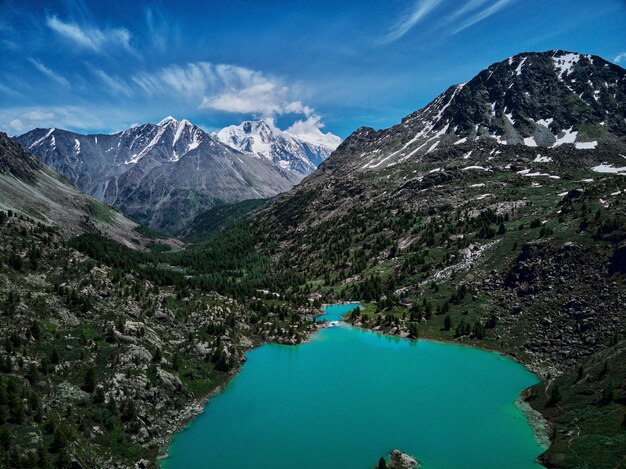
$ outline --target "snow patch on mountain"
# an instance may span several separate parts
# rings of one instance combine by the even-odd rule
[[[575,145],[576,149],[595,149],[597,146],[598,142],[596,141],[593,141],[589,142],[576,142]]]
[[[592,171],[600,173],[621,174],[626,174],[626,167],[616,167],[612,165],[605,164],[601,164],[594,167],[592,167]]]
[[[577,131],[573,131],[573,127],[570,127],[570,128],[563,131],[563,135],[560,137],[558,137],[556,141],[553,145],[553,147],[557,147],[563,144],[570,144],[575,142],[578,133]]]
[[[566,53],[562,55],[557,55],[556,54],[552,57],[554,65],[558,72],[558,76],[559,80],[563,80],[564,74],[566,77],[573,68],[575,64],[579,62],[581,55],[577,53]]]

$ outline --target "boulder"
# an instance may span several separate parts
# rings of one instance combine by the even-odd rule
[[[388,462],[386,467],[389,469],[416,469],[422,466],[416,459],[409,455],[397,449],[394,449],[389,453],[388,458]],[[379,467],[378,465],[374,467]]]

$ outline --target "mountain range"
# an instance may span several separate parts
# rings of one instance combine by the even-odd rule
[[[267,198],[289,189],[314,169],[332,150],[325,145],[338,145],[338,139],[328,134],[319,134],[327,137],[326,144],[311,144],[270,126],[264,121],[243,123],[240,127],[242,133],[231,127],[219,133],[225,138],[226,133],[231,136],[227,145],[215,134],[208,133],[184,119],[180,121],[169,117],[156,124],[145,124],[111,135],[104,134],[84,135],[60,129],[35,129],[18,137],[18,141],[46,165],[64,175],[81,190],[121,210],[128,215],[149,226],[170,233],[177,233],[193,220],[195,216],[215,206],[256,198]],[[240,135],[243,139],[237,140],[234,135]]]

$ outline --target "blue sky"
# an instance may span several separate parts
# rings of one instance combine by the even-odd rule
[[[138,123],[157,122],[167,115],[187,119],[211,131],[250,118],[273,117],[282,129],[300,120],[300,126],[322,127],[344,138],[361,125],[386,128],[430,101],[452,84],[468,80],[486,66],[520,52],[563,49],[595,54],[626,65],[626,0],[467,0],[376,0],[210,1],[184,0],[152,1],[0,0],[0,130],[16,135],[36,127],[59,127],[84,132],[115,132]]]

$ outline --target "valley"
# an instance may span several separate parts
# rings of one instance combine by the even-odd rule
[[[258,454],[259,467],[287,467],[320,444],[319,456],[297,467],[366,467],[397,446],[431,467],[534,467],[537,461],[546,467],[621,468],[626,452],[626,178],[626,70],[597,56],[555,50],[517,55],[488,67],[466,83],[450,87],[430,103],[388,129],[359,128],[329,154],[308,165],[260,152],[241,132],[269,135],[264,125],[231,128],[230,136],[243,146],[236,150],[187,122],[172,119],[131,129],[166,138],[156,153],[148,151],[124,174],[95,173],[122,180],[137,172],[142,176],[107,199],[111,185],[74,172],[83,165],[110,163],[105,157],[71,165],[68,151],[61,160],[48,139],[77,140],[82,151],[96,137],[39,129],[16,139],[0,134],[0,303],[3,316],[0,395],[0,460],[10,467],[155,467],[170,447],[165,467],[203,467],[213,457],[216,467],[242,467],[250,454]],[[541,449],[516,402],[518,395],[546,420],[551,446]],[[315,321],[323,304],[360,302],[362,310],[340,308],[345,324],[327,328]],[[83,190],[119,208],[113,208],[82,193],[42,163],[50,164]],[[230,176],[246,179],[247,170],[262,182],[234,187]],[[189,144],[197,135],[211,148],[211,159]],[[328,431],[328,421],[344,414],[339,434]],[[372,396],[342,387],[348,377]],[[242,193],[260,186],[273,188],[248,197]],[[174,153],[181,127],[182,144],[189,152]],[[237,196],[215,197],[216,186]],[[273,183],[275,174],[287,174],[281,187]],[[205,409],[186,431],[171,437]],[[113,172],[128,162],[120,153]],[[328,451],[340,436],[346,446]],[[125,139],[126,132],[97,138]],[[264,396],[263,406],[253,399],[257,392]],[[282,456],[273,441],[285,442]]]

